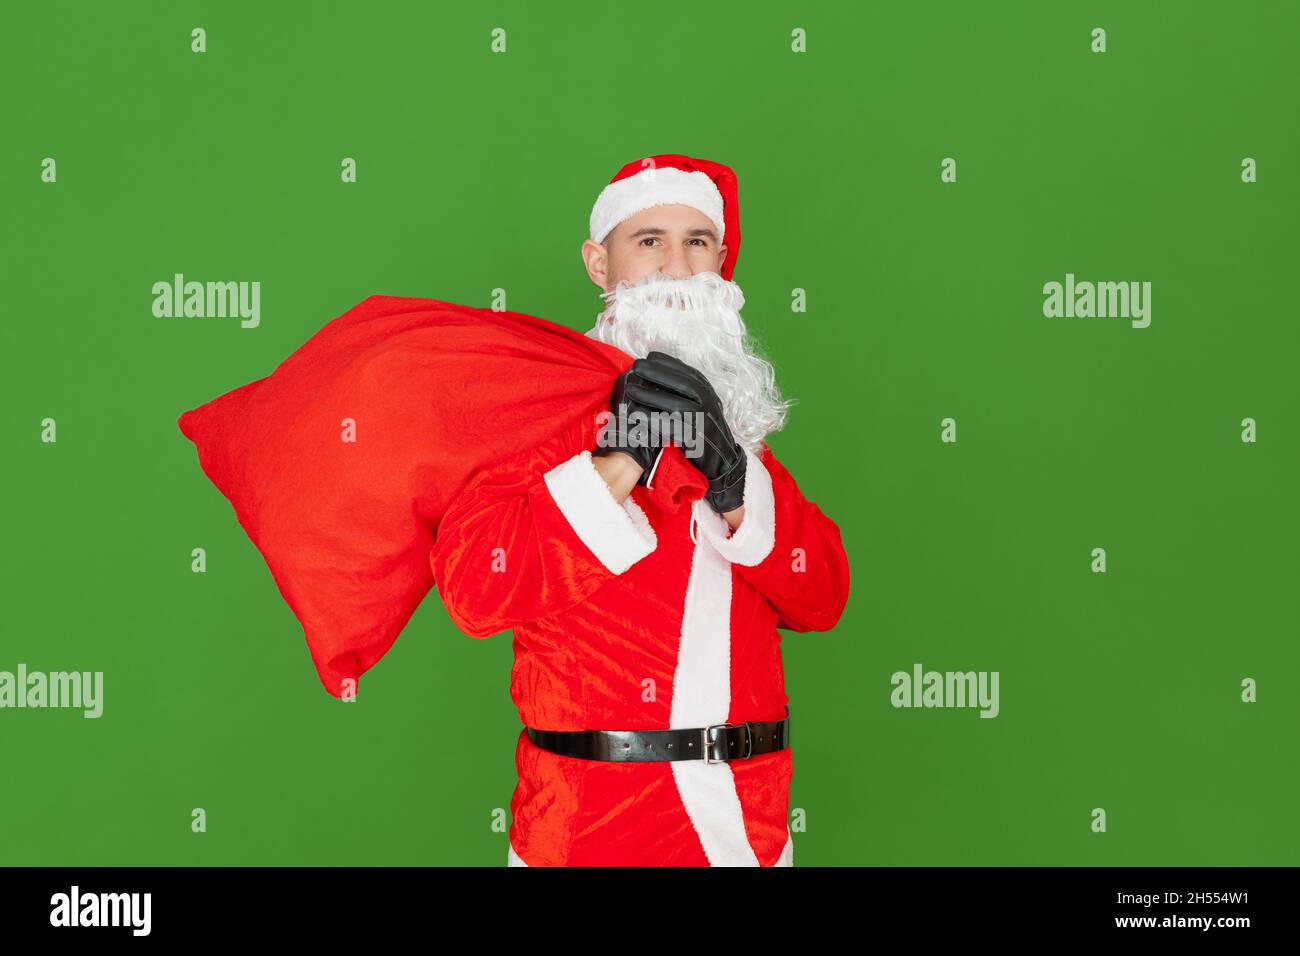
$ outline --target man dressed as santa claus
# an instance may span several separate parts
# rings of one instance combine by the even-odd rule
[[[787,822],[792,750],[778,629],[821,632],[835,626],[847,601],[850,572],[838,528],[800,490],[764,440],[785,421],[788,404],[780,397],[772,366],[759,355],[742,322],[743,294],[731,279],[740,244],[735,177],[726,166],[679,155],[661,155],[627,164],[599,194],[581,252],[590,279],[601,288],[607,305],[588,334],[638,359],[615,383],[604,422],[573,422],[540,447],[525,448],[477,474],[442,520],[431,560],[438,591],[455,624],[476,638],[513,628],[515,658],[510,689],[525,727],[518,740],[508,859],[512,866],[792,866],[794,842]]]

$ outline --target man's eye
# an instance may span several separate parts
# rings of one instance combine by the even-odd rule
[[[700,244],[701,246],[705,246],[708,244],[702,238],[696,237],[690,241]]]
[[[657,242],[659,238],[655,237],[644,237],[641,244]]]

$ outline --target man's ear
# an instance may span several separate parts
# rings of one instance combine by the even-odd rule
[[[718,258],[718,266],[716,270],[720,275],[722,266],[726,259],[727,253],[727,248],[725,244],[720,247]]]
[[[583,242],[581,249],[581,254],[590,279],[603,291],[607,291],[608,265],[608,252],[604,245],[589,239]]]

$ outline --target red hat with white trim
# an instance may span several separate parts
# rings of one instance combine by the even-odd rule
[[[736,176],[732,169],[722,164],[677,154],[662,154],[633,161],[620,169],[596,200],[590,218],[590,239],[601,243],[618,224],[647,208],[658,205],[681,204],[697,209],[706,215],[717,228],[719,242],[727,245],[727,254],[720,270],[721,277],[730,281],[738,254],[740,238]]]

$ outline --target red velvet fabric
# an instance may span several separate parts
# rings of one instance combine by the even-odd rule
[[[195,443],[203,470],[231,503],[240,522],[265,559],[279,589],[301,623],[318,675],[329,694],[343,696],[345,679],[358,678],[384,655],[433,583],[428,557],[443,513],[474,471],[505,455],[540,444],[568,422],[606,410],[613,379],[632,363],[626,354],[575,331],[533,316],[473,308],[435,300],[375,295],[325,325],[267,377],[246,384],[180,416],[180,430]],[[343,441],[345,419],[355,421],[355,442]]]

